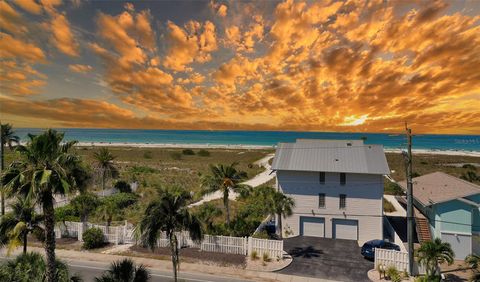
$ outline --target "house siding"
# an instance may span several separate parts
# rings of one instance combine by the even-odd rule
[[[358,221],[358,241],[361,243],[373,239],[383,239],[383,203],[382,199],[383,195],[383,176],[370,174],[357,174],[347,173],[345,185],[340,185],[340,173],[331,173],[327,172],[325,175],[325,184],[320,184],[319,177],[319,172],[291,171],[283,171],[281,170],[277,172],[277,185],[278,189],[295,200],[296,206],[292,216],[284,220],[284,231],[288,230],[290,236],[295,236],[300,235],[300,216],[320,217],[325,219],[325,237],[332,238],[333,224],[333,219],[349,219]],[[325,208],[318,208],[318,196],[319,192],[325,194]],[[347,195],[345,209],[339,209],[339,194]]]

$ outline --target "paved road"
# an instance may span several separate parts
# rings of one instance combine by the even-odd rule
[[[83,281],[88,282],[94,281],[94,277],[99,277],[108,267],[109,265],[104,263],[98,262],[85,261],[75,260],[63,260],[68,263],[70,270],[72,274],[77,273],[81,275]],[[228,276],[220,276],[204,274],[194,273],[180,272],[179,277],[179,281],[196,282],[219,282],[223,281],[242,282],[251,281],[249,280],[243,280]],[[171,271],[166,271],[155,269],[148,268],[151,274],[151,282],[157,282],[161,281],[164,282],[169,281],[173,281],[173,276]],[[0,261],[4,261],[10,258],[0,257]]]
[[[287,267],[278,272],[278,273],[293,275],[312,277],[323,279],[327,279],[345,281],[370,281],[367,276],[367,272],[374,267],[374,263],[368,260],[364,259],[360,253],[360,248],[356,241],[324,238],[298,236],[293,238],[284,239],[284,250],[290,254],[293,258],[292,263]]]

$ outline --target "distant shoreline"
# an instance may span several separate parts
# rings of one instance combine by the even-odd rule
[[[253,145],[231,144],[232,145],[224,144],[192,144],[176,143],[178,144],[170,143],[139,143],[97,142],[79,142],[76,146],[83,147],[123,147],[146,148],[165,148],[188,149],[186,148],[195,149],[220,149],[253,150],[275,149],[275,146],[263,145]],[[471,156],[476,157],[480,157],[480,151],[443,150],[416,149],[412,149],[413,153],[419,154],[442,155]],[[385,148],[385,152],[390,153],[399,153],[403,150]]]

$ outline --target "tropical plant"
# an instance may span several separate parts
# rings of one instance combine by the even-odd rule
[[[94,166],[95,170],[100,173],[102,184],[102,190],[104,193],[106,179],[110,177],[114,178],[118,175],[118,171],[113,161],[116,158],[105,146],[98,151],[94,153],[94,157],[95,161]]]
[[[280,192],[276,191],[274,195],[273,196],[273,204],[272,206],[273,210],[277,217],[278,222],[277,225],[278,229],[278,233],[280,240],[282,237],[283,230],[282,223],[282,217],[285,218],[292,215],[293,213],[293,208],[295,207],[295,203],[293,199]]]
[[[93,249],[101,247],[104,245],[104,236],[103,231],[99,228],[97,228],[93,227],[95,228],[90,228],[83,232],[82,236],[83,244],[83,248],[88,249]]]
[[[89,215],[99,206],[99,202],[98,198],[95,194],[91,193],[83,193],[72,199],[70,204],[73,208],[77,214],[79,214],[81,221],[85,224],[88,220]]]
[[[182,154],[185,155],[195,155],[195,152],[191,149],[184,149],[183,151],[182,149]]]
[[[150,274],[143,264],[136,266],[132,259],[125,259],[112,262],[108,270],[103,273],[101,277],[95,279],[96,282],[145,282],[150,280]]]
[[[204,225],[206,231],[209,232],[214,230],[213,220],[217,217],[221,215],[222,215],[222,211],[213,204],[211,203],[205,203],[199,207],[199,209],[196,213],[197,216]]]
[[[55,238],[54,229],[55,225],[54,202],[54,195],[65,195],[80,185],[80,180],[75,177],[79,175],[72,172],[82,170],[80,158],[75,154],[70,152],[75,142],[63,142],[64,134],[58,132],[50,129],[37,136],[29,135],[29,140],[26,146],[21,145],[17,146],[16,150],[19,154],[20,158],[12,163],[4,174],[2,180],[5,184],[5,191],[10,194],[19,194],[35,202],[43,208],[45,235],[45,248],[47,261],[46,278],[47,282],[51,282],[55,281]]]
[[[17,247],[23,244],[23,253],[27,253],[27,240],[28,234],[42,234],[44,231],[41,225],[44,217],[35,213],[35,205],[28,200],[21,197],[18,197],[16,201],[11,205],[12,211],[8,213],[0,218],[0,244],[4,245],[8,245],[8,254]]]
[[[462,179],[471,182],[479,181],[480,179],[480,178],[476,173],[475,171],[471,170],[468,171],[463,173],[462,174],[460,177]]]
[[[123,180],[120,180],[115,183],[114,188],[116,188],[119,192],[124,193],[131,193],[132,191],[130,184]]]
[[[229,225],[230,223],[230,218],[229,197],[230,191],[237,192],[241,192],[249,187],[240,183],[247,178],[247,173],[243,171],[237,171],[236,167],[239,163],[233,163],[230,165],[225,165],[221,164],[215,165],[210,165],[210,173],[202,177],[202,194],[209,194],[220,190],[223,195],[223,203],[225,208],[226,214],[226,224]]]
[[[203,236],[203,232],[199,221],[196,216],[192,214],[188,211],[187,204],[191,197],[190,193],[184,190],[176,188],[169,188],[165,189],[159,189],[158,198],[152,201],[147,207],[143,217],[140,222],[136,227],[136,235],[140,242],[154,250],[157,244],[161,232],[165,232],[169,243],[174,274],[175,281],[177,281],[177,272],[179,269],[179,263],[178,240],[175,232],[188,231],[192,240],[199,242]]]
[[[114,201],[104,201],[97,211],[100,215],[101,220],[107,221],[106,222],[107,233],[109,233],[109,228],[113,219],[113,217],[117,212],[117,207]]]
[[[198,151],[198,155],[204,157],[208,157],[210,156],[210,152],[204,149],[202,149]]]
[[[419,263],[425,267],[426,271],[426,278],[427,280],[434,277],[438,269],[438,265],[444,263],[452,264],[454,260],[454,253],[449,243],[443,242],[438,237],[432,241],[423,242],[417,251],[416,256]]]
[[[480,263],[480,256],[475,254],[470,254],[472,255],[468,255],[465,259],[465,261],[472,269],[472,274],[469,280],[469,281],[473,281],[477,282],[480,281],[480,267],[479,269]]]
[[[47,277],[47,266],[43,257],[39,253],[31,252],[29,253],[25,253],[18,256],[14,260],[9,260],[1,265],[0,266],[0,281],[45,281]],[[60,282],[73,281],[82,281],[78,275],[71,276],[68,269],[68,265],[59,260],[54,261],[56,271],[54,272],[53,277],[54,281]]]
[[[12,151],[13,147],[13,143],[19,143],[20,139],[18,136],[14,135],[14,132],[12,128],[12,125],[7,123],[8,124],[1,124],[0,127],[0,174],[3,172],[4,168],[4,149],[5,145],[9,145],[8,146]],[[5,195],[3,189],[3,183],[0,182],[1,211],[1,215],[5,215]]]

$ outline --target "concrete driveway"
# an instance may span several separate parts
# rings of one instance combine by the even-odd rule
[[[367,276],[367,272],[374,267],[374,262],[364,259],[360,252],[360,248],[356,241],[335,239],[299,236],[294,238],[284,239],[284,250],[290,254],[293,258],[292,263],[287,267],[279,271],[279,273],[293,275],[312,277],[331,280],[344,281],[370,281]]]

